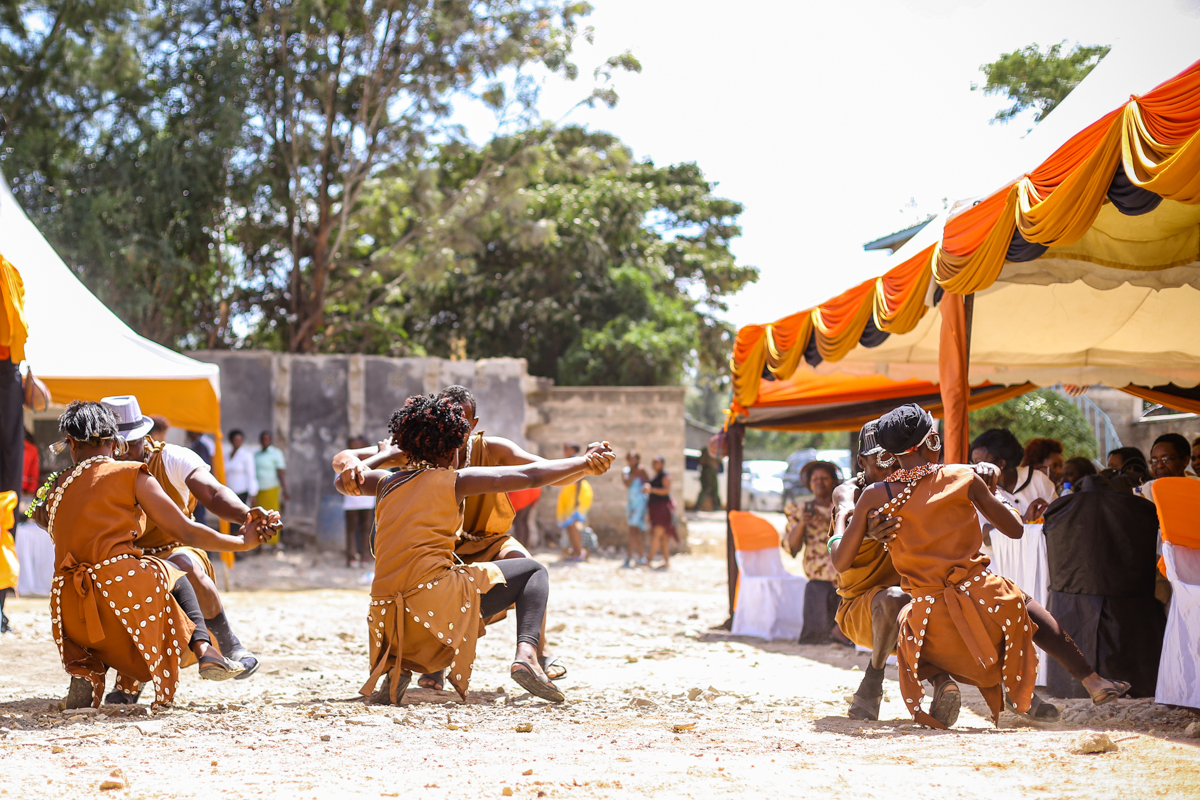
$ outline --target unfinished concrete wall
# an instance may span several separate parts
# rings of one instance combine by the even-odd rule
[[[523,359],[493,359],[457,362],[434,358],[401,359],[358,355],[326,355],[302,356],[254,351],[201,351],[190,355],[221,367],[222,429],[241,428],[253,447],[261,430],[271,430],[287,457],[290,502],[284,510],[286,536],[294,543],[337,549],[344,547],[344,522],[341,497],[334,488],[330,461],[352,435],[364,435],[373,442],[384,437],[391,412],[413,393],[436,392],[451,384],[463,384],[477,396],[482,429],[525,445],[527,371]]]
[[[595,497],[589,520],[604,546],[622,546],[626,540],[625,489],[620,478],[625,456],[631,448],[639,452],[646,468],[654,455],[664,455],[668,473],[673,476],[673,497],[678,508],[683,509],[682,489],[685,437],[684,410],[685,388],[678,387],[555,387],[548,380],[531,381],[528,393],[529,409],[526,431],[532,450],[545,457],[561,457],[563,444],[570,441],[585,445],[591,441],[608,440],[618,453],[618,461],[607,475],[590,479]],[[556,530],[555,511],[558,489],[551,488],[544,491],[538,506],[538,523],[546,531]]]

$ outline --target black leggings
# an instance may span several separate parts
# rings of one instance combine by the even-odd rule
[[[1095,671],[1074,642],[1053,617],[1044,607],[1026,595],[1025,600],[1029,616],[1037,626],[1037,631],[1033,637],[1034,643],[1065,668],[1072,677],[1081,681]]]
[[[507,583],[495,586],[481,597],[481,616],[486,619],[505,610],[515,603],[516,607],[517,643],[525,642],[537,648],[540,642],[540,632],[546,610],[549,591],[548,573],[544,565],[531,558],[517,558],[493,562],[503,573]]]
[[[170,591],[171,595],[175,598],[187,616],[196,627],[188,645],[193,645],[198,641],[211,644],[211,639],[209,635],[203,614],[200,609],[194,590],[186,576],[181,576]]]

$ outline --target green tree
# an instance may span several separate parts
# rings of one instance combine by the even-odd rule
[[[575,78],[576,69],[569,59],[575,39],[584,34],[577,21],[592,10],[586,2],[533,0],[250,0],[244,13],[244,59],[249,76],[243,181],[257,188],[236,235],[244,259],[248,284],[258,288],[250,310],[261,319],[256,341],[300,353],[323,348],[329,287],[354,241],[348,238],[370,179],[391,167],[415,167],[424,162],[432,143],[446,136],[453,98],[474,90],[493,108],[530,107],[537,98],[533,83],[516,81],[517,95],[510,95],[501,75],[534,66]]]
[[[239,90],[239,46],[226,34],[220,8],[208,0],[164,1],[95,3],[10,4],[6,23],[12,35],[0,49],[0,71],[21,79],[10,84],[3,98],[7,122],[5,171],[26,211],[91,290],[140,333],[167,345],[213,345],[232,289],[220,259],[227,210],[239,193],[229,180],[229,162],[245,122]],[[27,59],[34,65],[30,71],[14,62]]]
[[[1093,432],[1082,411],[1056,390],[1040,388],[1019,397],[970,413],[970,436],[972,440],[985,430],[996,428],[1008,428],[1023,445],[1033,438],[1043,437],[1056,439],[1062,443],[1065,457],[1082,456],[1096,458],[1098,445]]]
[[[526,357],[532,374],[555,378],[560,385],[647,385],[679,383],[688,364],[713,368],[726,357],[733,331],[716,316],[732,293],[757,277],[757,270],[738,265],[729,250],[741,205],[712,195],[712,187],[694,163],[659,167],[648,160],[637,160],[616,137],[572,127],[545,127],[498,139],[479,149],[457,142],[441,149],[431,167],[376,181],[354,239],[361,244],[358,272],[370,276],[366,283],[355,278],[333,290],[329,340],[346,349],[367,350],[399,343],[437,356]],[[445,199],[466,195],[466,201],[454,200],[453,213],[444,212]],[[405,339],[387,332],[402,329]]]
[[[1003,94],[1013,101],[1013,105],[995,114],[993,121],[1008,122],[1027,109],[1037,109],[1036,122],[1040,122],[1070,93],[1111,50],[1109,45],[1076,46],[1064,55],[1062,50],[1066,40],[1048,47],[1044,52],[1036,43],[1012,52],[1002,54],[996,61],[980,66],[987,78],[984,86],[972,85],[972,91],[981,89],[987,94]]]

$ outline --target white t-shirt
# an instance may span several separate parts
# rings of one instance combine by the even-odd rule
[[[210,468],[199,455],[189,448],[171,444],[165,444],[162,451],[162,460],[165,472],[169,481],[181,497],[185,505],[190,502],[190,491],[186,484],[186,478],[199,468],[209,472]]]
[[[226,485],[236,494],[246,494],[250,497],[257,495],[259,489],[257,481],[256,466],[252,451],[244,444],[235,454],[231,446],[226,445],[224,449]]]
[[[1017,479],[1014,488],[1024,486],[1018,492],[1009,492],[999,487],[999,492],[1023,515],[1035,499],[1042,499],[1049,503],[1054,501],[1058,496],[1054,483],[1044,473],[1027,466],[1017,468]],[[1028,477],[1033,469],[1032,478]]]
[[[344,510],[353,510],[374,509],[376,502],[375,496],[370,494],[358,496],[343,496],[343,506]]]

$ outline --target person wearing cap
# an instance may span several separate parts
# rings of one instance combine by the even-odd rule
[[[802,504],[798,518],[793,507],[789,508],[789,526],[784,539],[793,558],[803,549],[802,566],[809,581],[805,590],[804,623],[799,642],[803,644],[851,643],[837,627],[834,619],[839,602],[836,592],[837,572],[831,561],[827,544],[833,512],[832,494],[840,479],[840,469],[832,462],[815,460],[804,465],[800,472],[800,482],[814,495],[813,499]]]
[[[217,481],[200,455],[188,448],[157,441],[149,436],[155,420],[143,414],[135,396],[115,396],[102,399],[101,404],[115,415],[119,435],[128,446],[121,460],[144,464],[170,498],[190,518],[199,503],[219,518],[236,524],[265,523],[264,529],[279,527],[279,514],[259,508],[249,508],[227,487]],[[145,532],[134,542],[147,555],[161,557],[185,572],[195,592],[208,629],[215,637],[221,652],[244,667],[237,679],[248,677],[258,670],[259,662],[233,632],[215,584],[212,562],[204,550],[179,543],[153,523],[148,523]],[[115,704],[136,702],[141,686],[122,675],[105,701]]]
[[[897,651],[902,700],[919,724],[944,729],[951,723],[941,715],[937,689],[929,715],[922,710],[922,681],[946,672],[979,688],[997,725],[1006,702],[1020,714],[1030,713],[1037,670],[1036,643],[1084,684],[1096,705],[1112,701],[1130,689],[1128,683],[1109,681],[1097,675],[1051,615],[1012,582],[987,570],[990,561],[981,553],[982,533],[976,514],[981,513],[1001,534],[1017,539],[1024,533],[1021,515],[969,466],[941,464],[942,442],[929,413],[916,404],[905,404],[880,418],[875,436],[879,446],[895,456],[899,469],[863,491],[839,547],[857,551],[867,531],[869,518],[877,513],[896,520],[887,542],[892,561],[912,602],[901,612]]]

